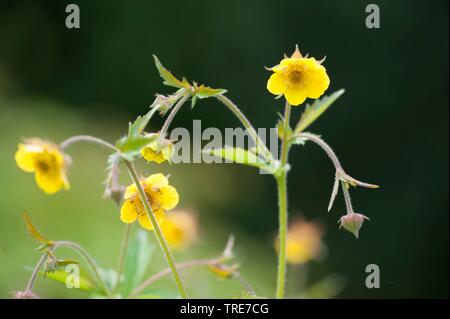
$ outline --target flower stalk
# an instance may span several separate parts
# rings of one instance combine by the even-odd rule
[[[286,102],[285,111],[281,151],[280,168],[279,172],[275,176],[278,190],[279,212],[279,244],[277,276],[276,296],[277,300],[283,298],[285,293],[286,269],[287,260],[286,257],[287,232],[288,224],[288,218],[287,185],[287,165],[289,149],[289,125],[291,112],[291,108],[290,104]]]
[[[111,293],[104,282],[99,272],[99,268],[94,260],[86,250],[80,245],[71,241],[64,240],[60,241],[54,241],[54,249],[65,247],[72,249],[79,253],[86,261],[90,267],[101,289],[107,296],[111,297]]]
[[[117,277],[115,286],[113,290],[113,292],[117,292],[119,290],[121,283],[121,279],[124,269],[126,256],[128,251],[129,241],[131,233],[132,228],[132,224],[126,224],[125,229],[124,235],[122,239],[121,247],[118,265],[117,270]]]
[[[141,185],[136,171],[132,162],[122,157],[123,162],[124,162],[137,189],[145,211],[149,218],[154,228],[155,233],[158,240],[174,277],[182,298],[186,299],[187,295],[174,259],[159,225],[153,213],[148,199]],[[86,135],[78,135],[70,138],[61,143],[60,148],[64,149],[76,142],[89,142],[101,145],[117,153],[121,154],[120,150],[110,143],[98,138]],[[182,100],[186,101],[189,95],[185,95]],[[179,104],[183,101],[179,100]]]
[[[129,160],[124,160],[125,163],[129,171],[131,177],[138,191],[139,196],[143,204],[145,211],[149,218],[154,228],[154,231],[162,249],[170,268],[180,293],[183,299],[187,299],[187,295],[183,283],[173,256],[164,236],[153,212],[147,196],[141,185],[136,171],[133,164]]]
[[[246,129],[256,145],[257,149],[265,159],[271,162],[274,160],[271,153],[264,142],[261,139],[257,132],[246,117],[235,103],[234,103],[228,98],[222,94],[215,97],[226,106],[238,119],[241,123]]]

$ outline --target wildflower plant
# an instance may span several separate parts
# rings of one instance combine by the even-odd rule
[[[238,106],[227,97],[225,89],[214,88],[176,77],[154,56],[155,65],[165,85],[172,88],[173,92],[167,95],[158,94],[148,111],[129,124],[127,134],[113,143],[92,136],[82,135],[73,136],[58,144],[35,138],[26,140],[19,145],[15,157],[17,165],[24,171],[34,173],[38,185],[46,194],[53,194],[63,189],[69,191],[68,170],[71,158],[67,155],[71,145],[80,142],[92,143],[105,148],[109,153],[104,195],[117,203],[121,221],[126,225],[118,265],[113,278],[108,277],[86,250],[76,243],[64,240],[50,240],[43,236],[32,223],[26,212],[24,217],[29,234],[41,244],[38,248],[42,256],[35,268],[25,291],[14,293],[16,298],[37,298],[32,290],[34,282],[41,272],[49,278],[59,281],[66,279],[60,268],[72,264],[79,264],[74,260],[60,259],[57,254],[58,247],[67,247],[77,251],[85,260],[91,271],[91,279],[82,276],[81,287],[96,296],[109,297],[142,297],[145,289],[162,277],[171,274],[183,299],[188,297],[182,278],[180,270],[197,266],[205,266],[218,277],[235,279],[241,283],[248,296],[256,296],[255,291],[238,271],[239,265],[232,260],[234,239],[232,235],[220,257],[176,263],[171,249],[184,249],[197,240],[198,233],[196,218],[184,211],[169,212],[177,206],[180,196],[171,179],[157,171],[157,165],[166,161],[170,163],[176,141],[170,140],[168,136],[170,125],[180,109],[188,103],[193,108],[201,99],[214,98],[228,108],[241,123],[254,143],[254,147],[247,150],[235,147],[227,147],[203,150],[211,155],[245,165],[256,167],[274,176],[278,192],[278,205],[279,229],[275,247],[278,254],[277,283],[274,296],[279,299],[285,297],[286,263],[301,264],[317,257],[322,251],[322,231],[311,223],[295,223],[288,229],[287,177],[290,169],[289,156],[292,147],[312,142],[322,148],[331,160],[335,168],[334,182],[328,208],[330,212],[340,187],[344,196],[347,211],[339,220],[341,227],[358,237],[363,222],[368,217],[354,212],[349,193],[351,187],[377,188],[378,186],[360,181],[352,177],[345,171],[331,147],[318,135],[304,131],[315,121],[343,94],[343,89],[326,96],[324,94],[331,81],[322,60],[302,55],[297,46],[290,57],[285,56],[276,66],[267,69],[272,73],[267,82],[267,90],[278,98],[285,98],[285,109],[277,124],[278,136],[281,142],[280,157],[275,157]],[[149,252],[131,254],[136,248],[145,251],[147,244],[143,235],[150,231],[154,234],[169,266],[147,279],[141,278],[147,265]],[[156,114],[166,117],[164,124],[158,132],[147,132],[146,128]],[[135,162],[140,159],[148,161],[152,170],[148,177],[142,177],[135,168]],[[119,184],[119,167],[126,167],[132,183],[127,186]],[[295,126],[291,126],[292,111],[303,111]],[[136,236],[132,237],[132,225],[137,221],[143,229],[135,232]],[[130,256],[141,256],[130,261],[126,258]],[[305,106],[301,106],[308,98],[311,102]]]

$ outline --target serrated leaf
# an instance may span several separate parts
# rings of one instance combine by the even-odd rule
[[[137,152],[143,147],[156,140],[158,136],[152,136],[154,135],[148,136],[141,135],[139,136],[125,137],[118,141],[119,142],[115,145],[124,153]]]
[[[52,241],[45,238],[32,223],[26,211],[24,211],[22,215],[25,221],[27,229],[27,233],[39,242],[43,244],[42,246],[46,247],[53,244],[53,242]]]
[[[153,253],[155,247],[148,237],[148,232],[140,229],[135,234],[130,244],[125,262],[124,276],[123,278],[121,290],[123,296],[128,296],[137,285],[141,283],[146,270],[150,262],[152,253]]]
[[[227,92],[227,90],[223,89],[215,89],[207,86],[201,85],[197,87],[196,87],[194,92],[195,96],[201,99],[212,97],[223,94]]]
[[[299,121],[295,128],[295,132],[298,133],[304,131],[308,127],[316,120],[345,92],[344,88],[335,92],[328,96],[325,96],[320,99],[315,100],[312,105],[308,104]]]
[[[176,78],[172,73],[165,68],[159,60],[156,55],[153,55],[156,67],[160,75],[163,80],[163,84],[174,87],[181,88],[186,88],[190,87],[189,83],[184,79],[181,81]]]
[[[39,275],[46,278],[62,284],[66,286],[66,280],[69,275],[74,275],[70,273],[63,270],[56,270],[52,272],[43,273],[45,272],[39,272]],[[90,281],[90,279],[85,276],[81,274],[80,273],[79,281],[80,285],[79,289],[83,291],[89,292],[96,291],[97,289],[95,284]]]
[[[266,163],[262,160],[254,153],[241,148],[226,147],[224,148],[220,148],[204,150],[203,149],[202,153],[206,153],[218,157],[220,157],[226,160],[240,164],[262,168],[266,167]]]

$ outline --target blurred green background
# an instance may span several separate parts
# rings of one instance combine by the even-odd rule
[[[91,134],[113,141],[126,132],[127,122],[147,111],[155,93],[170,93],[170,89],[162,85],[150,55],[157,54],[165,65],[177,75],[216,87],[224,87],[256,127],[273,127],[283,105],[264,89],[269,73],[263,67],[275,64],[298,43],[303,52],[319,58],[327,56],[325,64],[331,79],[330,92],[346,87],[346,93],[311,129],[332,145],[349,174],[382,186],[376,191],[358,189],[352,192],[356,210],[372,218],[364,226],[359,240],[338,229],[337,220],[345,211],[341,197],[330,214],[326,212],[334,171],[326,156],[312,144],[294,149],[291,156],[292,169],[289,183],[291,216],[302,215],[325,224],[328,255],[324,260],[309,264],[308,282],[312,284],[330,275],[338,275],[345,284],[337,297],[360,298],[417,298],[448,297],[448,1],[375,1],[381,8],[381,29],[366,29],[365,24],[367,1],[152,1],[134,1],[131,5],[120,1],[6,1],[0,3],[0,295],[6,299],[11,291],[25,288],[30,272],[23,267],[34,265],[39,257],[32,239],[27,236],[20,212],[28,209],[34,222],[50,238],[75,240],[90,251],[104,268],[115,268],[123,227],[118,217],[119,211],[112,202],[101,199],[107,152],[90,145],[77,145],[69,150],[74,162],[70,175],[72,190],[48,197],[36,187],[33,177],[16,168],[13,155],[22,137],[40,136],[57,142],[75,134]],[[171,181],[181,193],[180,206],[196,209],[201,225],[201,241],[189,251],[175,254],[178,261],[194,257],[213,257],[220,253],[229,233],[236,234],[236,253],[244,274],[261,295],[272,296],[275,283],[275,257],[273,241],[277,225],[277,205],[275,184],[270,176],[259,175],[255,169],[233,165],[182,164],[175,166],[162,165],[161,171],[172,174]],[[217,100],[199,101],[195,109],[184,108],[175,119],[174,126],[192,127],[192,119],[201,119],[203,127],[233,127],[239,123]],[[192,295],[226,297],[239,293],[239,287],[233,282],[222,283],[203,269],[185,273]],[[42,296],[67,298],[87,296],[79,292],[69,291],[55,283],[39,279],[36,292]],[[65,28],[65,6],[73,2],[81,7],[81,29]],[[381,289],[365,288],[365,266],[372,263],[379,265],[381,272]],[[300,270],[291,266],[289,289],[291,297],[298,293]],[[149,273],[165,265],[157,251]],[[146,174],[158,169],[143,163],[140,167]],[[151,125],[156,131],[163,122],[158,118]],[[302,108],[296,108],[293,117],[299,117]],[[129,183],[128,176],[123,172],[123,183]],[[166,284],[176,290],[169,279]]]

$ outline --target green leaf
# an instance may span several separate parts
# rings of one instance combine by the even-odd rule
[[[54,243],[50,240],[46,239],[32,223],[26,211],[25,210],[22,214],[22,215],[25,221],[27,229],[27,233],[39,242],[43,244],[41,247],[43,246],[44,247],[40,249],[43,249],[50,245]]]
[[[261,159],[254,153],[241,148],[226,147],[224,148],[220,148],[204,150],[203,149],[202,153],[206,153],[218,157],[220,157],[226,160],[245,165],[261,168],[266,168],[267,163]]]
[[[143,230],[139,229],[131,241],[130,244],[125,262],[124,276],[121,291],[123,296],[128,296],[137,285],[141,283],[145,274],[146,269],[150,262],[152,253],[153,253],[155,247],[152,242],[149,241],[148,232]]]
[[[160,75],[163,80],[163,84],[174,87],[181,88],[189,88],[190,84],[184,79],[181,81],[177,79],[174,75],[163,66],[159,60],[156,55],[153,55],[156,67]]]
[[[156,140],[157,139],[157,135],[141,135],[137,136],[131,136],[125,137],[121,139],[116,143],[116,147],[120,149],[123,153],[130,153],[137,152],[136,154],[138,153],[141,148]]]
[[[49,272],[45,273],[43,272],[39,272],[39,275],[59,283],[66,285],[66,280],[69,275],[73,276],[74,275],[70,273],[63,270],[56,270],[53,272]],[[90,292],[97,290],[96,286],[95,284],[91,282],[89,278],[82,274],[80,274],[79,281],[80,285],[79,289],[83,291]]]
[[[201,85],[197,87],[195,87],[195,91],[194,92],[195,96],[201,99],[212,97],[223,94],[227,92],[227,90],[223,89],[215,89],[207,86]]]
[[[157,110],[157,108],[152,108],[146,115],[142,116],[138,116],[134,122],[129,123],[128,135],[118,140],[115,146],[120,149],[123,153],[137,152],[143,147],[156,140],[157,136],[155,135],[144,135],[143,132],[148,123]]]
[[[312,105],[308,104],[299,121],[295,128],[295,132],[298,133],[303,131],[322,115],[326,110],[345,92],[344,88],[333,93],[329,96],[324,96],[323,98],[315,100]]]

